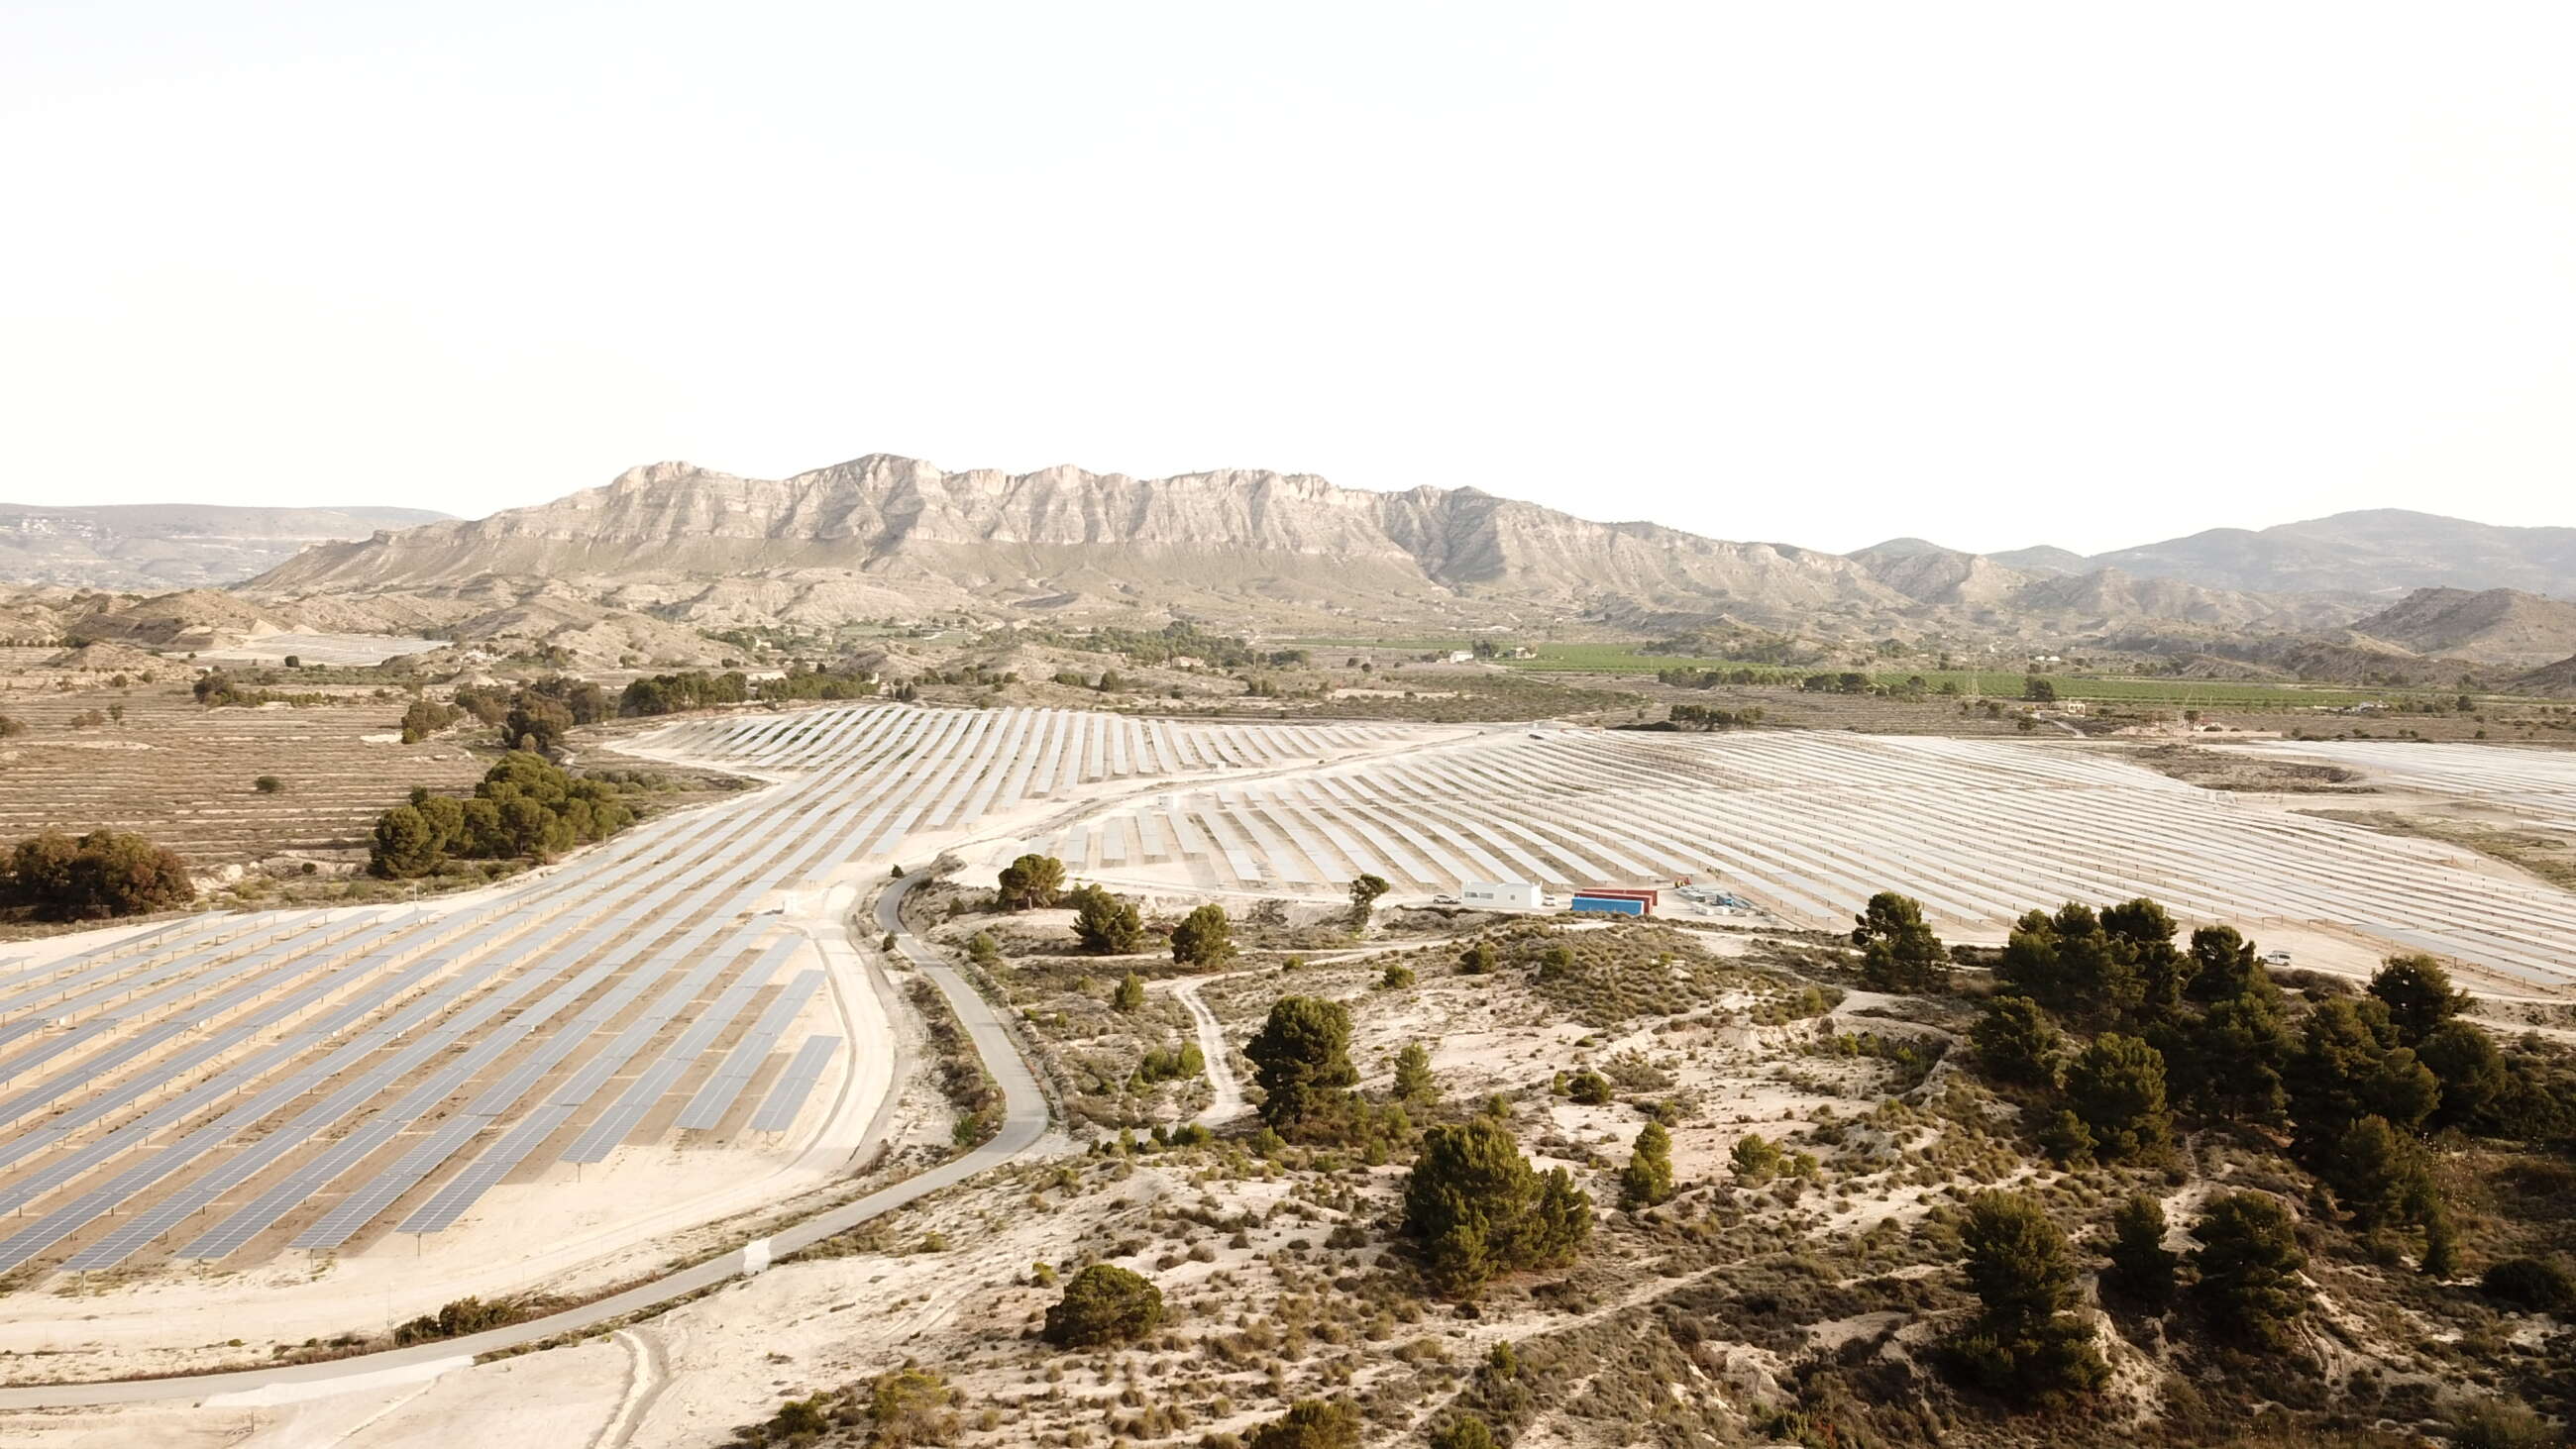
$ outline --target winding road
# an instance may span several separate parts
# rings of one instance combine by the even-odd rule
[[[287,1402],[365,1386],[423,1380],[469,1365],[475,1357],[583,1332],[758,1272],[779,1259],[1018,1157],[1045,1137],[1051,1119],[1035,1074],[989,1003],[934,950],[903,927],[899,915],[902,898],[929,876],[916,874],[891,882],[876,900],[876,922],[908,960],[943,992],[1005,1098],[1004,1121],[995,1136],[961,1156],[852,1202],[808,1217],[739,1249],[575,1308],[482,1333],[322,1362],[159,1378],[0,1387],[0,1410],[214,1400],[240,1405]],[[256,1302],[245,1302],[244,1315],[256,1316]]]

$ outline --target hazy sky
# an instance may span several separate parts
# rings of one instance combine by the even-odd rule
[[[1842,549],[1905,533],[1987,550],[2044,541],[2087,549],[2367,506],[2412,506],[2504,523],[2576,523],[2576,14],[2563,5],[1358,5],[160,4],[0,4],[0,498],[22,502],[399,503],[472,514],[545,500],[661,457],[770,476],[879,450],[1016,471],[1061,462],[1146,475],[1230,465],[1316,472],[1353,487],[1474,486],[1583,513]]]

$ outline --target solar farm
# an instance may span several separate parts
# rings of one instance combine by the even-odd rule
[[[1695,738],[1578,731],[1486,731],[1441,748],[1255,782],[1186,789],[1075,823],[1036,843],[1081,875],[1139,884],[1188,882],[1208,890],[1329,894],[1362,870],[1409,889],[1451,891],[1467,880],[1521,879],[1566,889],[1589,882],[1699,877],[1745,897],[1785,923],[1841,930],[1877,890],[1907,892],[1951,935],[1990,940],[2021,911],[2066,900],[2106,902],[2146,893],[2192,919],[2327,931],[2383,948],[2434,951],[2509,982],[2546,989],[2575,983],[2576,899],[2439,843],[2395,838],[2168,780],[2081,745],[1793,731]],[[2556,771],[2563,812],[2570,756],[2532,755]],[[2546,789],[2546,778],[2518,776],[2494,788]]]
[[[2390,837],[2177,783],[2080,744],[1793,732],[1691,737],[1529,727],[1185,721],[1042,709],[940,709],[877,704],[679,721],[624,742],[627,753],[732,770],[772,782],[474,896],[404,908],[211,915],[0,950],[0,1270],[29,1274],[409,1258],[512,1261],[551,1200],[579,1205],[585,1222],[708,1220],[828,1179],[846,1167],[891,1084],[885,1016],[843,922],[864,884],[953,848],[976,871],[1030,848],[1061,854],[1074,875],[1150,892],[1337,897],[1364,871],[1416,896],[1483,879],[1524,879],[1552,887],[1695,876],[1746,899],[1784,925],[1838,929],[1878,889],[1916,894],[1946,932],[1987,940],[2028,907],[2150,893],[2187,917],[2341,933],[2376,950],[2423,948],[2536,990],[2571,984],[2576,900],[2436,843]],[[2495,752],[2407,750],[2403,765],[2456,771],[2457,788],[2570,792],[2564,756],[2491,780]],[[703,1197],[671,1187],[692,1162]]]
[[[0,952],[0,1094],[0,1269],[94,1272],[153,1262],[228,1264],[289,1253],[346,1254],[470,1230],[492,1196],[544,1194],[593,1169],[587,1201],[628,1172],[619,1200],[660,1205],[646,1185],[668,1151],[736,1154],[724,1180],[739,1188],[753,1166],[825,1179],[845,1162],[885,1088],[885,1052],[868,988],[815,940],[889,859],[925,856],[994,810],[1046,809],[1082,788],[1154,772],[1269,768],[1403,743],[1405,731],[1375,725],[1300,731],[1245,725],[1152,726],[1091,714],[865,708],[672,727],[636,747],[775,778],[775,787],[645,826],[564,866],[465,901],[402,909],[220,915]]]
[[[2454,799],[2517,816],[2542,829],[2576,832],[2576,752],[2504,746],[2376,741],[2272,742],[2243,748],[2253,752],[2311,757],[2359,769],[2383,784]]]

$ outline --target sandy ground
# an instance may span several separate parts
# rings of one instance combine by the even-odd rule
[[[301,632],[278,632],[254,635],[221,649],[196,651],[198,662],[276,664],[291,655],[310,665],[371,666],[393,658],[451,647],[445,642],[421,638],[365,634],[332,634]]]

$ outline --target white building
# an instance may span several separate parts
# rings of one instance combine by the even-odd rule
[[[1536,884],[1519,881],[1500,881],[1496,882],[1467,882],[1461,886],[1460,899],[1463,905],[1477,908],[1535,910],[1542,905],[1540,888]]]

